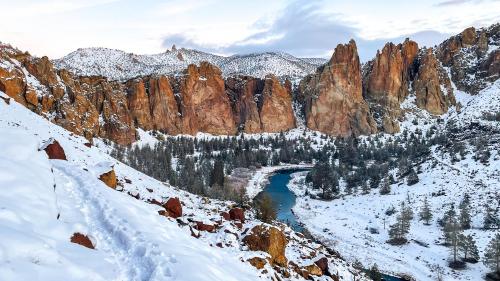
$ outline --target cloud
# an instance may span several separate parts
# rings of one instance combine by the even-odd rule
[[[261,30],[243,39],[226,46],[218,46],[203,44],[196,41],[196,37],[183,34],[172,34],[165,37],[162,46],[169,49],[174,43],[179,47],[193,48],[204,51],[225,54],[241,54],[257,52],[282,51],[301,57],[330,57],[337,44],[346,43],[351,39],[355,39],[358,47],[358,52],[362,61],[371,60],[375,55],[377,50],[382,48],[388,42],[400,43],[407,37],[417,42],[422,46],[434,46],[445,39],[450,35],[431,30],[427,30],[392,38],[383,38],[372,40],[364,39],[357,35],[360,31],[353,25],[343,20],[341,14],[323,12],[321,1],[311,1],[299,0],[291,3],[270,23],[265,24],[262,20],[254,24]]]
[[[443,1],[436,4],[435,6],[442,7],[454,6],[459,5],[465,4],[467,3],[478,4],[482,2],[486,2],[483,0],[446,0],[448,1]],[[490,0],[493,1],[499,1],[497,0]]]

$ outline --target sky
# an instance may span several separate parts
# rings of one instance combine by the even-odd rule
[[[423,46],[432,46],[470,26],[483,27],[500,22],[500,0],[388,0],[384,1],[304,0],[156,0],[0,0],[2,24],[0,31],[0,41],[7,43],[38,56],[46,55],[52,58],[59,58],[79,48],[92,47],[105,47],[141,54],[150,54],[164,52],[174,44],[178,47],[193,48],[223,55],[242,54],[267,51],[281,51],[302,57],[330,57],[336,45],[348,42],[352,37],[356,41],[362,62],[370,59],[387,42],[400,43],[408,36]]]

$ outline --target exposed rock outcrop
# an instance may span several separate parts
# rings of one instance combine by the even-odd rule
[[[285,255],[285,249],[288,242],[285,235],[278,228],[270,226],[261,225],[257,225],[251,230],[249,235],[248,235],[243,238],[243,242],[247,245],[250,250],[255,251],[262,251],[266,252],[271,256],[270,260],[271,264],[280,266],[285,267],[287,266],[287,259]]]
[[[292,105],[292,91],[290,82],[287,80],[283,85],[275,75],[268,75],[265,79],[261,79],[245,76],[230,78],[226,79],[226,91],[230,98],[231,98],[235,121],[239,129],[247,133],[278,132],[289,130],[296,126]]]
[[[377,131],[375,122],[372,117],[368,105],[362,95],[362,83],[360,65],[357,49],[355,42],[352,39],[349,44],[337,46],[333,55],[329,63],[319,69],[314,75],[307,77],[301,82],[300,91],[305,97],[305,114],[307,127],[331,135],[344,137],[371,134]]]
[[[444,69],[440,65],[440,63],[437,59],[432,48],[428,49],[424,49],[418,60],[419,67],[413,85],[416,97],[416,103],[418,107],[427,110],[429,113],[439,115],[447,112],[450,105],[455,105],[455,100],[450,81]]]
[[[380,130],[390,133],[395,133],[399,131],[399,124],[396,119],[401,115],[400,108],[400,104],[409,94],[409,89],[412,77],[414,74],[414,61],[418,53],[418,46],[416,42],[407,39],[401,44],[395,45],[392,43],[387,43],[380,53],[378,50],[375,59],[368,63],[364,71],[363,88],[365,97],[369,103]]]
[[[183,132],[190,134],[195,134],[199,132],[204,132],[217,135],[234,135],[237,131],[233,116],[229,98],[225,93],[224,81],[220,70],[216,67],[206,62],[202,62],[198,68],[196,65],[190,65],[178,83],[178,89],[181,94],[182,104],[181,111]]]
[[[465,91],[474,94],[487,86],[489,82],[497,80],[500,76],[500,50],[494,47],[491,52],[489,49],[491,45],[500,45],[500,24],[497,23],[489,27],[478,30],[472,27],[466,29],[461,33],[450,38],[441,43],[436,50],[437,57],[445,67],[450,67],[451,78],[459,90]]]

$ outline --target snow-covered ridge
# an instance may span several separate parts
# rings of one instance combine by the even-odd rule
[[[255,53],[251,54],[230,56],[226,57],[189,49],[172,49],[162,53],[150,55],[138,55],[118,50],[103,48],[81,48],[59,59],[53,61],[58,69],[66,69],[83,76],[98,75],[107,77],[112,80],[127,80],[134,77],[155,74],[174,74],[183,70],[190,64],[198,64],[202,61],[206,61],[219,67],[225,76],[240,74],[262,78],[269,74],[273,74],[279,77],[285,77],[293,79],[297,79],[314,72],[318,66],[327,62],[323,58],[298,58],[286,53],[278,52]]]

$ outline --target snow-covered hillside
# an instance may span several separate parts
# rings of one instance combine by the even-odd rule
[[[345,195],[332,201],[315,200],[306,196],[305,172],[295,173],[288,187],[298,195],[294,211],[310,232],[327,245],[338,250],[341,255],[351,261],[359,261],[367,268],[377,264],[378,268],[389,274],[410,276],[416,280],[436,280],[440,274],[444,280],[482,280],[489,271],[482,262],[467,265],[464,270],[454,270],[449,267],[450,248],[442,245],[443,232],[437,222],[453,203],[457,208],[465,193],[471,197],[472,228],[464,231],[466,235],[471,234],[475,239],[482,259],[487,244],[499,229],[484,230],[483,225],[486,204],[497,209],[500,196],[500,156],[498,148],[498,121],[485,119],[484,112],[493,113],[500,112],[500,98],[499,80],[478,93],[475,97],[458,91],[457,98],[462,103],[462,108],[444,116],[444,123],[440,125],[432,119],[421,120],[414,116],[402,126],[413,131],[417,128],[424,131],[433,124],[443,131],[446,123],[455,123],[458,129],[458,140],[465,144],[466,155],[458,159],[452,159],[449,150],[438,146],[432,146],[430,156],[421,166],[418,183],[410,186],[404,180],[392,184],[390,194],[382,196],[377,188],[368,194]],[[397,210],[402,201],[409,202],[415,214],[410,226],[409,243],[401,246],[394,246],[387,243],[389,226],[395,222],[396,215],[388,215],[387,211],[393,207]],[[488,149],[491,154],[486,164],[473,158],[477,148],[463,141],[463,139],[482,137],[490,140]],[[429,226],[418,220],[418,213],[422,206],[424,197],[428,198],[434,218]],[[411,120],[418,120],[419,125],[425,122],[426,126],[416,126],[411,124]],[[391,170],[392,175],[397,178],[395,170]]]
[[[203,61],[207,61],[219,67],[225,76],[239,74],[262,78],[269,74],[273,74],[279,77],[287,77],[293,79],[297,79],[314,72],[319,65],[324,64],[326,60],[319,58],[307,58],[303,59],[295,57],[289,54],[272,52],[243,55],[237,55],[225,57],[190,49],[172,49],[160,54],[148,55],[140,55],[128,53],[118,50],[102,48],[86,48],[77,50],[54,62],[57,68],[65,68],[79,75],[101,75],[113,80],[125,80],[139,76],[154,74],[174,74],[183,70],[190,64],[198,64]]]
[[[0,148],[0,184],[4,189],[0,194],[0,280],[211,280],[272,280],[275,275],[274,269],[267,263],[263,269],[258,270],[245,261],[255,257],[267,258],[268,253],[250,250],[241,242],[246,232],[262,222],[254,220],[251,211],[240,229],[233,222],[222,220],[221,211],[228,211],[233,203],[204,198],[182,191],[153,179],[111,158],[108,154],[110,147],[98,140],[89,148],[86,139],[71,133],[35,114],[11,99],[8,105],[6,95],[0,92]],[[309,265],[319,258],[330,257],[330,270],[343,280],[364,280],[349,264],[331,254],[321,245],[310,241],[283,225],[282,230],[287,237],[286,256],[290,263],[300,267]],[[182,203],[183,216],[177,220],[157,214],[163,207],[146,202],[162,202],[171,197],[178,197]],[[45,151],[41,150],[45,141],[55,138],[63,147],[68,160],[49,160]],[[118,185],[117,191],[110,188],[98,179],[103,166],[113,165],[117,175]],[[69,242],[74,232],[88,235],[96,249],[92,250]],[[215,232],[199,231],[190,227],[195,222],[218,226]],[[304,280],[293,271],[288,280]],[[332,280],[325,275],[315,280]]]

